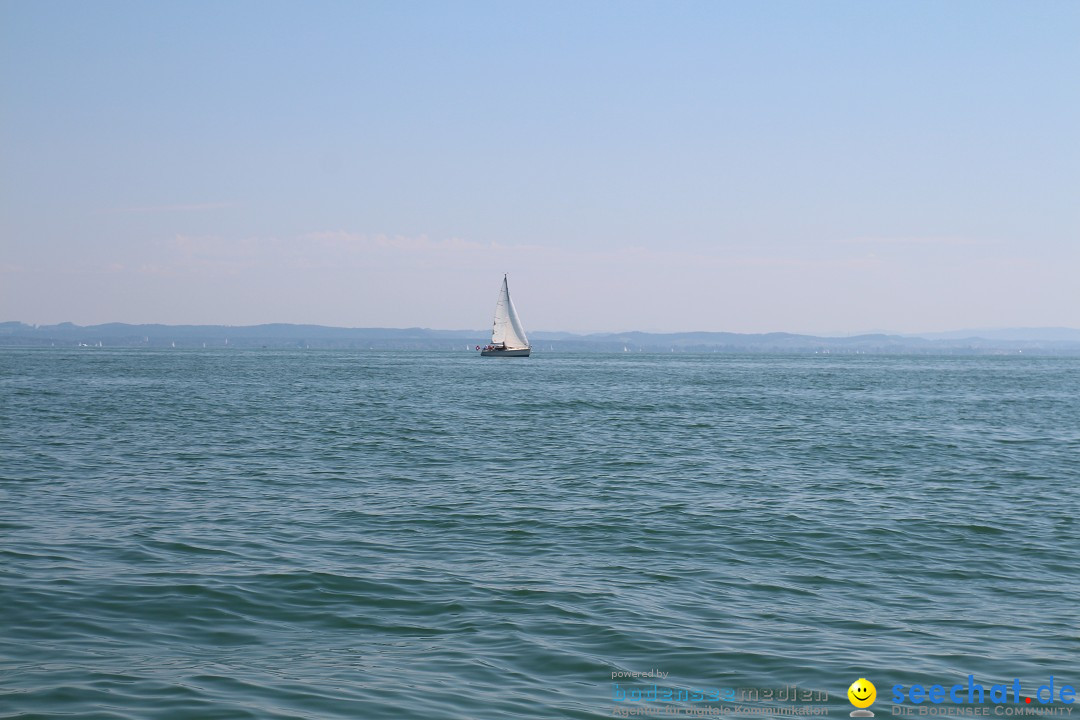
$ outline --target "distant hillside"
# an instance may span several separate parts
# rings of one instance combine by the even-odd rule
[[[88,326],[80,326],[69,323],[45,326],[31,326],[17,322],[0,323],[0,345],[76,345],[81,344],[130,347],[209,347],[255,348],[264,347],[295,347],[365,349],[464,349],[467,343],[480,343],[486,334],[482,331],[468,331],[380,328],[341,328],[312,325],[272,324],[249,326],[130,324],[116,323]]]
[[[1065,328],[1001,330],[996,338],[947,333],[924,336],[869,334],[847,337],[823,337],[785,333],[747,334],[720,332],[652,333],[634,332],[579,335],[563,332],[537,332],[529,334],[536,351],[593,352],[651,352],[799,353],[964,354],[1020,353],[1080,355],[1080,331]],[[373,350],[467,350],[488,342],[488,330],[437,330],[422,328],[342,328],[313,325],[271,324],[250,326],[136,325],[117,323],[83,326],[66,323],[38,327],[19,322],[0,323],[0,346],[73,347],[79,346],[177,348],[306,348]]]
[[[1080,342],[1080,330],[1066,327],[1038,327],[1036,328],[1018,328],[974,329],[932,333],[917,333],[910,336],[931,339],[955,339],[978,338],[988,340],[1028,341],[1043,342]]]

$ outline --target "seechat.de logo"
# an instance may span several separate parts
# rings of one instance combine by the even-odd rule
[[[900,683],[892,687],[892,703],[897,704],[909,701],[914,704],[930,703],[939,704],[948,701],[955,704],[983,704],[988,702],[992,704],[1032,704],[1033,698],[1023,690],[1021,681],[1017,678],[1010,684],[995,684],[987,686],[977,683],[973,675],[967,675],[967,684],[955,684],[951,686],[935,684],[928,687],[916,684],[908,688]],[[1072,685],[1056,684],[1054,677],[1050,676],[1048,684],[1038,686],[1034,694],[1035,701],[1041,705],[1053,704],[1056,698],[1061,704],[1069,705],[1075,702],[1076,690]]]

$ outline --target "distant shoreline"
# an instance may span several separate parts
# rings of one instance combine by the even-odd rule
[[[875,333],[836,338],[792,333],[745,333],[711,332],[653,333],[637,332],[580,334],[561,332],[530,332],[531,341],[536,351],[669,353],[673,352],[883,354],[993,354],[1080,355],[1080,331],[1068,328],[1019,328],[986,332],[992,337],[977,336],[956,337],[964,332],[909,335]],[[314,325],[272,324],[245,326],[136,324],[116,323],[82,326],[69,323],[35,326],[15,321],[0,323],[0,347],[60,347],[99,346],[105,347],[258,348],[364,349],[377,350],[467,350],[488,341],[488,330],[444,330],[421,328],[345,328]]]

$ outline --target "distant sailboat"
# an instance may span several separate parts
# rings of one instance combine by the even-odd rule
[[[531,348],[508,291],[507,278],[505,274],[497,300],[492,333],[491,343],[480,351],[482,357],[529,357]]]

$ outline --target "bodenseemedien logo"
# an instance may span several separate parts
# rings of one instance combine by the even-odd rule
[[[866,709],[873,704],[876,698],[876,688],[871,682],[864,678],[860,678],[849,686],[848,691],[848,696],[849,700],[857,709],[850,713],[850,717],[874,717],[874,713]]]

